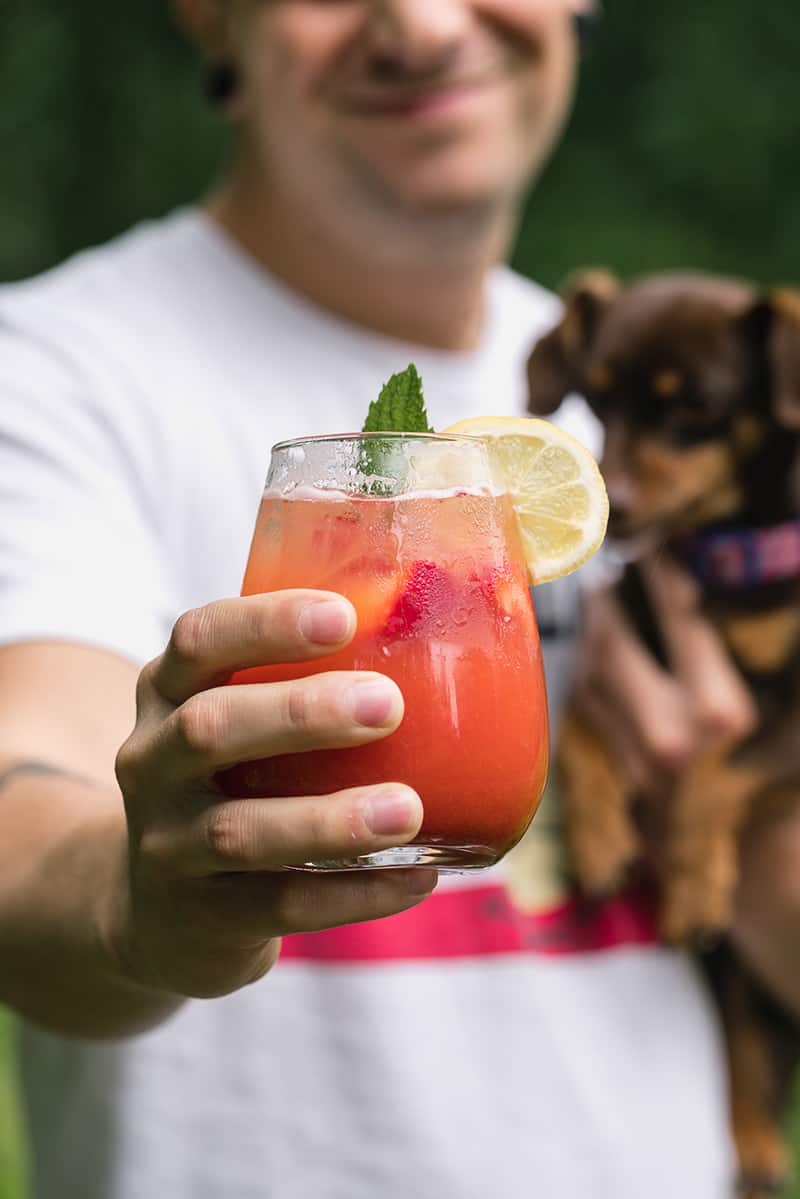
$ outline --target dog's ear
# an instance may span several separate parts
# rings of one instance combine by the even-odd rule
[[[788,289],[779,289],[762,296],[747,310],[742,319],[749,335],[762,349],[770,382],[772,412],[775,419],[786,428],[800,430],[800,292]]]
[[[774,292],[771,297],[773,317],[768,344],[769,359],[771,364],[774,412],[777,420],[783,425],[792,429],[800,429],[800,292],[786,289]]]
[[[567,394],[582,387],[585,364],[602,314],[619,291],[619,281],[605,270],[582,271],[569,278],[562,289],[564,311],[560,323],[537,343],[528,361],[529,411],[536,415],[548,415],[556,409]]]

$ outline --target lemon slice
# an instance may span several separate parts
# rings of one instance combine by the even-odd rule
[[[580,442],[548,421],[532,418],[487,416],[461,420],[442,431],[449,434],[466,434],[486,439],[493,460],[505,481],[517,518],[531,582],[544,583],[571,573],[587,561],[599,549],[605,535],[608,516],[608,500],[604,483],[595,459]]]

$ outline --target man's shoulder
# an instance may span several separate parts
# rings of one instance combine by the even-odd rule
[[[177,261],[196,218],[188,209],[162,219],[138,224],[127,232],[103,244],[78,252],[57,266],[30,278],[0,286],[0,326],[57,336],[60,329],[66,334],[81,324],[83,318],[103,316],[105,320],[122,319],[136,309],[142,309],[168,281],[170,276],[179,274]]]
[[[562,311],[562,303],[557,295],[543,286],[507,266],[500,266],[492,273],[491,280],[493,299],[504,318],[524,324],[530,336],[540,335],[549,330],[558,320]]]

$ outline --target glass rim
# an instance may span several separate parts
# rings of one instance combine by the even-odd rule
[[[283,440],[272,446],[273,452],[315,444],[322,444],[335,442],[356,443],[378,440],[434,442],[449,442],[454,444],[485,445],[485,439],[471,434],[460,434],[387,431],[361,432],[313,435]]]

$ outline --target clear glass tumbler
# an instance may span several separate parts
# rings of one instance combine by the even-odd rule
[[[395,679],[405,698],[405,716],[399,728],[386,739],[361,747],[292,754],[241,764],[223,774],[226,793],[241,796],[323,795],[347,787],[398,781],[416,788],[424,805],[424,823],[414,843],[344,861],[307,863],[308,870],[427,865],[454,870],[492,865],[518,841],[534,814],[546,781],[548,754],[547,704],[538,633],[513,509],[501,483],[494,477],[485,445],[478,438],[384,433],[312,438],[276,445],[251,545],[242,595],[306,586],[339,592],[352,602],[359,618],[356,636],[347,648],[312,662],[251,668],[237,673],[230,681],[251,683],[291,679],[326,670],[377,670]]]

